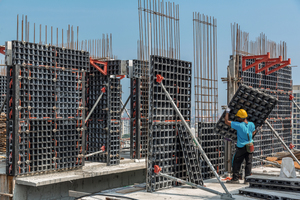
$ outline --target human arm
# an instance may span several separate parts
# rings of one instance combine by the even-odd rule
[[[258,127],[254,130],[252,134],[252,138],[254,138],[255,135],[260,131],[261,131],[262,127],[261,125],[260,127]]]
[[[229,126],[231,126],[231,121],[229,121],[229,116],[230,108],[227,107],[226,109],[225,120],[225,124]]]

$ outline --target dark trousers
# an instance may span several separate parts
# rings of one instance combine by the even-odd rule
[[[247,152],[246,146],[242,147],[244,148],[236,148],[236,151],[234,155],[233,162],[233,180],[238,180],[239,178],[239,173],[241,165],[244,160],[244,158],[246,163],[245,170],[245,176],[250,176],[251,174],[252,164],[252,160],[253,154]]]

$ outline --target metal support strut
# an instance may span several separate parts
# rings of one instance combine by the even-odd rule
[[[124,109],[127,114],[129,118],[131,118],[127,109],[126,110],[126,105],[127,105],[131,97],[131,96],[130,94],[127,100],[126,99],[125,106],[121,99],[120,100],[121,104],[123,107],[120,112],[122,115],[123,110],[124,112]]]
[[[294,100],[294,97],[291,95],[289,95],[289,100],[291,100],[298,109],[300,112],[300,107],[298,106]]]
[[[105,87],[104,87],[101,89],[102,93],[101,94],[97,100],[93,107],[89,113],[89,114],[85,120],[85,124],[93,112],[97,105],[101,99],[103,95],[105,92]]]
[[[85,158],[95,155],[105,153],[105,146],[103,146],[99,149],[102,149],[100,151],[94,152],[90,154],[84,155],[80,155],[79,158],[83,158],[81,157]]]
[[[187,129],[194,142],[196,146],[199,150],[202,156],[209,166],[215,176],[222,187],[226,193],[226,198],[230,199],[231,198],[232,200],[232,196],[228,190],[225,185],[221,180],[218,174],[211,163],[206,154],[199,143],[195,136],[192,133],[190,128],[182,115],[166,89],[161,81],[165,78],[160,75],[156,75],[156,80],[161,86],[174,109],[179,116],[186,129]],[[224,193],[222,197],[225,198]]]
[[[300,163],[296,156],[295,156],[289,148],[281,138],[279,134],[277,132],[267,120],[265,120],[265,122],[269,127],[277,138],[277,139],[281,140],[280,141],[287,150],[291,155],[294,159],[299,165],[300,167]]]
[[[183,180],[166,174],[162,173],[161,172],[161,168],[157,165],[155,165],[154,168],[154,173],[155,173],[160,176],[165,177],[165,178],[173,180],[180,183],[189,185],[193,187],[195,187],[199,189],[201,189],[214,194],[219,195],[222,197],[224,197],[224,199],[228,198],[229,197],[225,195],[227,194],[224,194],[215,190],[207,188],[203,186],[199,185],[186,181]],[[231,199],[230,197],[229,199]]]

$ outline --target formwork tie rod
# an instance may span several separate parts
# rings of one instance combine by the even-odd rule
[[[130,94],[128,98],[125,103],[124,105],[121,99],[120,100],[121,104],[123,107],[120,112],[122,115],[123,110],[124,112],[124,109],[127,114],[129,118],[131,118],[127,109],[126,110],[126,105],[127,105],[131,97],[131,96]]]
[[[265,120],[265,122],[269,127],[274,134],[277,138],[283,145],[291,155],[298,164],[300,167],[300,163],[296,156],[294,155],[290,149],[285,143],[277,132],[267,120]]]
[[[105,88],[104,86],[101,90],[102,92],[96,102],[93,107],[89,113],[89,114],[85,120],[85,124],[86,123],[93,112],[97,105],[100,101],[102,97],[105,92]]]
[[[232,196],[228,190],[225,185],[221,180],[218,174],[211,163],[209,159],[204,151],[196,138],[192,133],[190,128],[179,110],[174,102],[172,98],[164,86],[162,82],[163,79],[165,78],[158,74],[157,73],[156,80],[159,84],[160,84],[162,88],[174,109],[179,116],[186,129],[187,129],[189,133],[200,152],[202,156],[206,162],[209,166],[215,176],[222,187],[226,193],[227,194],[222,194],[221,198],[232,199],[233,199]]]
[[[161,172],[161,168],[157,165],[155,165],[154,168],[154,173],[155,173],[160,176],[165,177],[165,178],[173,180],[179,183],[186,184],[196,188],[201,189],[208,192],[213,193],[217,195],[221,195],[219,196],[223,197],[223,195],[226,200],[227,196],[228,195],[219,192],[215,190],[207,188],[203,186],[192,183],[175,177],[165,174]]]
[[[3,109],[6,102],[7,96],[5,96],[5,97],[2,104],[0,109],[0,113],[1,113]]]

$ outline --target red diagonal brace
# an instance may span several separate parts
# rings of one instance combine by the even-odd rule
[[[242,71],[245,71],[257,65],[256,69],[258,69],[258,64],[262,63],[260,62],[265,62],[270,58],[270,54],[268,51],[266,55],[262,55],[248,56],[243,56],[242,59]],[[255,59],[255,62],[252,64],[248,66],[246,66],[246,60],[249,59]]]
[[[255,73],[259,73],[265,70],[267,71],[265,72],[267,72],[269,68],[277,64],[280,64],[282,61],[282,56],[279,56],[279,58],[272,58],[268,59],[268,60],[265,64],[265,66],[257,70],[255,70]]]
[[[6,47],[0,47],[0,53],[4,55],[5,55],[5,50],[4,52],[5,48]]]
[[[107,62],[99,61],[100,60],[95,60],[91,58],[90,57],[90,62],[93,67],[94,67],[104,75],[107,75]],[[97,64],[95,63],[104,65],[104,69],[103,70],[97,65],[95,65]]]
[[[270,71],[267,70],[266,73],[266,75],[268,75],[276,71],[278,71],[278,70],[283,68],[286,67],[286,66],[291,64],[291,60],[290,57],[287,61],[283,61],[280,63],[281,65],[277,67],[274,69],[273,69]]]

